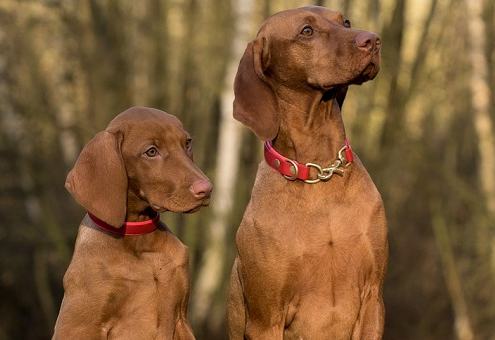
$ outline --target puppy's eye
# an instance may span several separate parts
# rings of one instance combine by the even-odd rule
[[[312,27],[308,26],[306,26],[302,29],[301,34],[305,36],[310,36],[312,35],[314,31],[313,31]]]
[[[347,28],[351,28],[351,24],[350,20],[346,19],[345,18],[343,25],[343,26]]]
[[[154,157],[158,155],[158,149],[157,151],[156,147],[150,147],[145,153],[146,156],[150,157]]]

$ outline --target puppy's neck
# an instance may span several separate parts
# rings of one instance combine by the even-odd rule
[[[282,98],[292,98],[290,101],[281,99],[279,103],[281,121],[279,133],[274,142],[273,147],[279,152],[285,156],[296,160],[299,162],[318,162],[324,165],[332,163],[339,151],[345,144],[345,131],[340,109],[335,97],[328,94],[319,93],[315,95],[316,91],[313,91],[313,95],[305,95],[285,96]]]
[[[133,190],[130,188],[128,192],[127,204],[126,221],[129,222],[139,222],[149,220],[153,218],[157,213],[151,208],[146,200]]]

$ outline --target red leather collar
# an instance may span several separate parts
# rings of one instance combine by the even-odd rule
[[[310,183],[315,183],[327,180],[336,172],[337,173],[343,174],[345,168],[352,163],[354,159],[351,147],[347,139],[345,141],[345,146],[339,150],[336,161],[329,168],[323,168],[317,164],[311,163],[302,164],[294,160],[285,157],[278,153],[272,146],[271,141],[266,141],[264,145],[264,154],[266,162],[273,168],[290,180],[298,179]],[[309,179],[311,167],[315,168],[318,172],[317,178],[313,179]]]
[[[88,212],[88,214],[92,221],[100,228],[108,232],[119,235],[142,235],[150,233],[157,229],[160,221],[160,215],[157,213],[155,217],[149,220],[144,221],[140,222],[126,222],[119,228],[114,227],[105,222]]]

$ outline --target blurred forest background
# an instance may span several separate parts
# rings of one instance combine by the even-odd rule
[[[311,4],[323,5],[345,13],[355,28],[378,32],[383,40],[381,72],[373,82],[350,88],[343,112],[348,136],[355,152],[360,156],[383,196],[389,220],[390,261],[384,293],[387,312],[385,339],[495,339],[495,1],[489,0],[332,0],[322,1],[271,0],[0,0],[0,339],[49,339],[63,294],[62,279],[72,254],[77,228],[84,212],[64,189],[65,178],[83,146],[116,115],[132,105],[153,106],[177,115],[194,137],[195,160],[215,184],[214,200],[210,207],[190,216],[165,213],[162,217],[190,249],[192,284],[190,318],[198,339],[226,339],[225,306],[229,273],[235,254],[234,236],[249,197],[257,166],[262,157],[262,145],[249,130],[232,120],[233,80],[240,56],[266,16],[280,10]]]

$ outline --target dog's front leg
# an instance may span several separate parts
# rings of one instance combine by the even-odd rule
[[[265,282],[270,281],[268,277],[262,277],[262,273],[257,273],[257,275],[243,275],[243,270],[240,259],[236,258],[231,276],[228,311],[229,317],[229,334],[231,340],[253,339],[271,339],[283,339],[286,315],[287,308],[284,308],[283,298],[279,295],[282,289],[276,288],[269,284],[263,288],[258,280]]]
[[[244,281],[244,291],[246,307],[246,317],[245,338],[252,340],[264,340],[283,339],[286,320],[286,313],[288,309],[285,307],[284,299],[281,293],[284,290],[280,287],[262,286],[258,283],[254,292],[249,286],[253,283]]]
[[[173,339],[176,340],[194,340],[195,338],[191,327],[187,319],[180,318],[176,325],[176,326]]]
[[[353,333],[352,340],[378,340],[382,339],[384,326],[385,315],[385,311],[380,284],[375,284],[367,293],[363,301],[358,319],[355,325]]]
[[[240,279],[239,266],[238,258],[236,258],[230,276],[230,284],[227,309],[229,333],[229,338],[232,340],[243,340],[244,338],[246,323],[246,313],[242,287]]]

